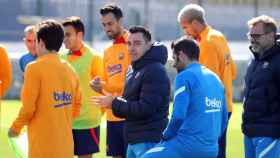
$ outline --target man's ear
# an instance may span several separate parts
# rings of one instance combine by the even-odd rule
[[[123,18],[121,18],[117,20],[118,24],[121,26],[123,26]]]
[[[46,48],[44,41],[42,39],[38,39],[38,43],[41,48]]]
[[[180,50],[179,55],[178,57],[181,62],[187,64],[190,60],[188,56],[182,51],[181,52]]]
[[[197,28],[198,25],[201,25],[201,23],[195,19],[193,20],[192,21],[190,24],[192,27],[193,28]]]
[[[181,49],[178,53],[178,58],[182,61],[184,61],[186,57],[186,56]]]
[[[84,34],[83,32],[77,32],[77,35],[79,39],[83,40]]]

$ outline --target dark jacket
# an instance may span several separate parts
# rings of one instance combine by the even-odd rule
[[[253,53],[255,57],[250,63],[245,77],[244,104],[244,110],[242,118],[243,119],[242,128],[243,133],[247,136],[252,137],[271,137],[280,138],[280,45],[276,43],[273,47],[268,50],[260,57],[255,53]]]
[[[131,77],[127,81],[125,87],[124,93],[122,98],[117,98],[113,100],[112,106],[113,114],[118,117],[125,118],[126,120],[125,130],[125,134],[129,144],[141,143],[146,142],[157,142],[161,139],[162,133],[166,126],[168,122],[169,94],[170,96],[170,83],[164,65],[167,61],[167,49],[164,45],[158,44],[153,44],[151,48],[137,61],[132,63],[133,71]]]

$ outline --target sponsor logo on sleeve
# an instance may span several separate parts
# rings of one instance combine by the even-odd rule
[[[125,53],[122,52],[118,53],[118,58],[119,60],[123,60],[124,58],[124,54]]]

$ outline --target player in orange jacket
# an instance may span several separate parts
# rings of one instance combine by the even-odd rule
[[[66,62],[61,60],[57,54],[62,44],[64,36],[64,32],[61,24],[53,20],[48,20],[42,22],[37,25],[36,42],[36,49],[38,53],[38,59],[35,61],[27,65],[25,73],[21,99],[23,104],[17,117],[13,123],[8,133],[9,137],[14,137],[20,134],[22,128],[26,125],[28,129],[27,131],[28,137],[28,158],[74,158],[74,148],[72,132],[72,124],[73,118],[79,114],[80,102],[80,88],[78,78],[70,66]]]
[[[123,92],[125,83],[126,74],[129,68],[131,61],[130,56],[128,52],[128,48],[126,43],[128,34],[124,28],[122,22],[123,15],[122,10],[118,6],[112,5],[106,5],[100,9],[101,19],[104,30],[109,38],[113,40],[113,44],[108,47],[104,50],[104,57],[103,61],[104,67],[104,74],[103,79],[104,83],[102,87],[104,91],[116,96],[121,96]],[[119,118],[113,115],[111,109],[106,109],[107,119],[107,155],[116,158],[125,158],[127,146],[127,143],[124,137],[123,133],[124,119]],[[96,91],[100,91],[101,83],[99,78],[96,78],[92,83],[93,87]]]
[[[1,127],[1,100],[4,96],[6,92],[10,86],[12,81],[12,67],[10,62],[8,56],[7,52],[4,46],[0,45],[0,78],[0,129]]]
[[[1,64],[0,71],[0,98],[2,98],[5,94],[10,86],[12,81],[12,67],[8,57],[7,51],[4,46],[0,45],[0,66]]]
[[[228,44],[225,38],[222,33],[210,27],[206,22],[204,9],[200,6],[195,4],[188,4],[179,12],[178,17],[178,21],[181,27],[184,31],[186,35],[189,35],[196,39],[199,43],[200,51],[199,59],[199,63],[205,66],[217,74],[223,83],[225,88],[227,108],[228,112],[228,117],[229,119],[232,112],[233,101],[232,103],[232,82],[236,77],[236,66],[231,56]],[[226,130],[224,134],[221,138],[219,142],[219,153],[218,158],[224,158],[226,154]]]

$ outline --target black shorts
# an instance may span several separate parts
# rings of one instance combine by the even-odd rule
[[[98,127],[89,129],[74,129],[72,130],[73,134],[74,144],[74,154],[77,155],[88,155],[96,153],[100,151],[99,148],[99,144],[100,130],[99,125]]]
[[[107,137],[106,141],[107,145],[107,156],[121,156],[124,158],[126,157],[127,145],[127,141],[124,135],[124,125],[125,121],[107,121]]]

